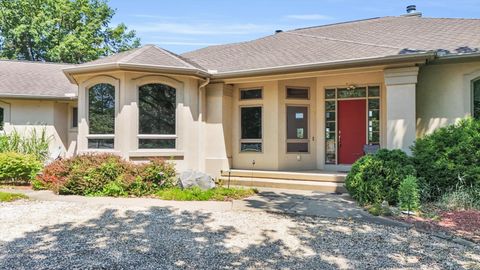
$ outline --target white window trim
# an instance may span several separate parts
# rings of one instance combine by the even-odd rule
[[[9,125],[10,125],[10,104],[2,101],[0,101],[0,106],[3,110],[3,128],[0,129],[2,132],[6,130],[6,126]]]
[[[466,116],[470,116],[473,117],[474,106],[473,105],[473,90],[474,82],[475,82],[480,79],[480,69],[472,72],[468,74],[464,75],[463,81],[464,81],[463,85],[464,91],[464,104],[465,112]]]
[[[239,118],[240,130],[239,139],[240,137],[239,144],[239,149],[238,149],[240,154],[263,154],[264,150],[264,146],[265,146],[263,141],[264,133],[264,109],[263,104],[250,104],[248,105],[240,105],[239,108]],[[242,108],[249,108],[251,107],[260,107],[262,112],[261,119],[261,130],[262,134],[261,138],[257,139],[243,139],[242,136]],[[251,151],[242,151],[241,149],[242,143],[260,143],[261,145],[261,151],[257,152]]]
[[[184,99],[184,83],[173,78],[165,76],[155,75],[148,75],[133,79],[135,86],[135,95],[134,99],[137,107],[135,111],[135,115],[133,119],[136,119],[133,126],[136,136],[134,151],[131,152],[132,154],[142,152],[146,152],[145,153],[154,151],[160,155],[164,152],[167,153],[177,152],[183,149],[182,122],[183,124],[182,114]],[[176,90],[175,130],[175,134],[139,134],[139,111],[138,107],[139,97],[139,88],[142,86],[148,84],[162,84],[170,86]],[[176,140],[174,149],[139,149],[139,139],[174,139]]]
[[[94,77],[83,83],[84,104],[83,108],[84,112],[83,114],[86,125],[85,140],[85,149],[88,149],[88,152],[118,152],[118,144],[115,138],[115,134],[118,134],[119,123],[118,116],[119,112],[120,96],[120,80],[116,78],[110,76],[104,75],[100,75]],[[103,83],[113,85],[115,90],[115,110],[114,119],[115,127],[114,134],[90,134],[89,121],[89,89],[94,86]],[[114,139],[114,149],[104,149],[88,148],[88,139]],[[80,106],[78,106],[79,110],[78,115],[80,121],[81,117]]]

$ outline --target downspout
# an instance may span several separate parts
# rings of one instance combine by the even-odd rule
[[[206,101],[204,100],[206,99],[205,94],[204,88],[210,83],[210,78],[207,77],[203,83],[199,85],[198,89],[199,101],[199,112],[198,119],[199,125],[198,158],[198,167],[199,171],[205,171],[205,151],[204,147],[205,135],[206,129],[205,131],[204,114]]]

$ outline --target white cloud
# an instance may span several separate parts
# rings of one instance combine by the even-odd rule
[[[272,31],[275,27],[269,25],[249,24],[224,24],[202,23],[144,23],[140,25],[130,27],[138,32],[145,33],[167,33],[172,34],[195,35],[243,35],[255,33],[263,33]]]
[[[291,15],[287,15],[286,18],[290,19],[303,20],[327,20],[334,19],[331,17],[326,15],[316,14],[295,14]]]

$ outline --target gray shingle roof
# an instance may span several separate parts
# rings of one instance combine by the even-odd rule
[[[429,51],[440,51],[446,54],[462,54],[480,51],[480,19],[455,19],[412,17],[382,17],[377,18],[287,31],[248,42],[211,46],[181,55],[209,70],[216,70],[220,73],[225,73],[256,69],[262,69],[318,63],[338,62],[352,60],[378,58]]]
[[[61,70],[64,68],[72,66],[67,64],[58,64],[38,62],[0,60],[0,97],[20,97],[53,98],[58,98],[67,99],[77,95],[77,86],[71,83]]]
[[[149,65],[162,67],[166,67],[190,69],[203,69],[195,63],[188,60],[176,54],[154,45],[146,45],[141,47],[106,57],[90,62],[78,65],[75,67],[84,67],[97,65],[120,64],[145,65]]]

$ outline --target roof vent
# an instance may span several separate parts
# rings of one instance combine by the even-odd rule
[[[407,14],[415,13],[416,11],[416,5],[410,5],[406,7],[406,10]]]
[[[406,11],[407,13],[401,16],[410,17],[422,17],[422,13],[417,11],[416,6],[417,5],[409,5],[406,7]]]
[[[275,30],[275,34],[282,33],[284,31],[282,30]]]

